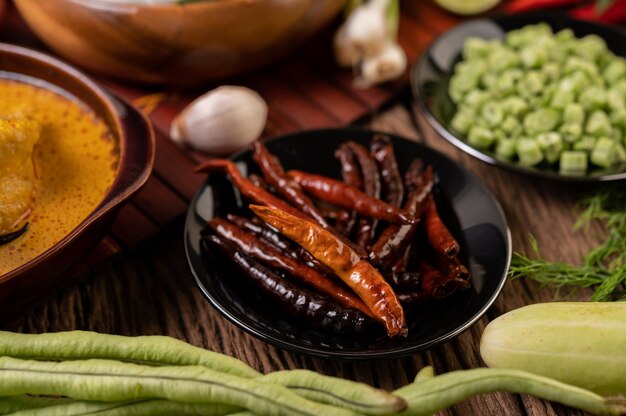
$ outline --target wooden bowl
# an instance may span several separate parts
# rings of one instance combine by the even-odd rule
[[[154,138],[150,124],[139,112],[105,92],[85,75],[60,61],[38,52],[17,46],[0,43],[0,70],[32,77],[51,84],[75,97],[88,107],[106,124],[114,138],[118,141],[119,154],[119,164],[113,184],[99,205],[75,228],[57,243],[33,259],[19,267],[0,276],[0,315],[12,314],[21,306],[39,297],[56,287],[67,277],[66,271],[99,242],[121,206],[143,186],[151,173],[154,157]]]
[[[259,67],[287,53],[339,13],[344,2],[339,0],[222,0],[176,5],[131,5],[107,2],[103,0],[49,0],[43,1],[15,0],[15,4],[34,32],[56,52],[91,71],[120,78],[149,83],[190,84],[221,78]]]

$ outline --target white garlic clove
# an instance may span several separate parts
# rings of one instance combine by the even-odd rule
[[[224,155],[241,149],[260,137],[266,123],[268,110],[267,105],[261,96],[251,89],[240,86],[221,86],[201,96],[188,105],[172,122],[170,133],[171,138],[179,144],[186,144],[198,150],[215,154]]]
[[[388,28],[386,12],[389,4],[389,0],[371,0],[359,6],[351,12],[344,24],[345,35],[345,43],[349,45],[349,48],[357,51],[362,59],[380,54],[388,41]]]
[[[405,52],[397,43],[389,42],[381,53],[376,56],[364,59],[361,63],[359,68],[358,75],[354,80],[354,85],[358,88],[368,88],[373,85],[399,77],[405,71],[407,64],[407,58]]]

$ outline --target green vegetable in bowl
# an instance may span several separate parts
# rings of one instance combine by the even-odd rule
[[[496,157],[526,166],[544,165],[556,167],[561,173],[569,175],[583,175],[593,166],[605,169],[624,163],[626,158],[626,60],[609,51],[603,39],[595,35],[589,35],[579,39],[567,28],[554,34],[549,25],[541,23],[508,32],[503,41],[468,38],[465,42],[461,61],[456,65],[448,87],[449,96],[456,105],[456,111],[450,122],[450,128],[474,147],[495,152]]]

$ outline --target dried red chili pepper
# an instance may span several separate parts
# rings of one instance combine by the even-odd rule
[[[509,0],[504,6],[504,10],[509,13],[513,13],[528,12],[533,10],[537,10],[554,7],[559,7],[571,5],[576,4],[581,2],[583,0]]]
[[[360,171],[360,168],[357,164],[354,153],[346,143],[342,143],[339,148],[335,152],[335,156],[340,162],[343,182],[348,185],[360,190],[363,190],[363,182]],[[348,236],[352,235],[357,223],[357,214],[353,211],[342,211],[347,214],[342,231],[344,235]]]
[[[451,295],[458,289],[459,285],[457,281],[453,279],[451,279],[439,270],[426,261],[422,259],[419,262],[420,271],[422,276],[421,283],[422,281],[422,291],[428,296],[437,299],[444,298]]]
[[[363,193],[357,189],[334,179],[323,176],[296,170],[293,170],[288,172],[302,187],[306,191],[319,199],[327,202],[359,213],[366,216],[395,223],[408,224],[416,223],[419,220],[409,213]]]
[[[216,235],[229,242],[241,252],[265,264],[299,279],[306,284],[314,288],[319,292],[328,296],[340,304],[357,309],[369,316],[373,317],[370,311],[361,300],[348,290],[340,286],[317,271],[284,254],[278,249],[248,233],[222,218],[215,218],[209,221],[209,225]]]
[[[260,168],[263,175],[267,182],[274,187],[277,192],[307,215],[312,218],[319,224],[325,228],[331,228],[309,197],[305,195],[299,184],[286,174],[279,160],[267,150],[267,149],[261,142],[257,141],[252,144],[253,154],[253,158]]]
[[[370,261],[378,267],[384,270],[391,268],[397,259],[410,245],[417,230],[417,224],[407,225],[390,224],[381,234],[372,247],[369,257]],[[434,185],[433,175],[431,165],[422,172],[422,163],[416,159],[410,166],[405,175],[405,183],[408,194],[404,206],[404,210],[418,217],[420,217],[427,203],[428,199]]]
[[[304,261],[306,265],[315,269],[319,272],[326,276],[334,276],[334,272],[314,258],[311,254],[282,235],[273,230],[265,223],[260,220],[256,221],[241,217],[231,214],[227,214],[227,219],[242,229],[251,233],[257,237],[271,244],[290,257]]]
[[[404,193],[404,189],[403,180],[398,168],[393,145],[389,137],[382,135],[376,135],[373,139],[371,146],[371,154],[378,164],[382,179],[384,194],[384,200],[388,203],[397,207],[401,206]]]
[[[203,172],[214,173],[216,172],[228,175],[234,184],[246,198],[255,203],[273,207],[289,213],[297,217],[304,219],[308,218],[305,214],[261,188],[255,186],[248,179],[244,178],[234,162],[224,159],[212,159],[205,162],[196,168],[194,172]]]
[[[346,147],[352,151],[359,164],[363,182],[362,188],[357,188],[364,192],[365,194],[380,200],[381,190],[381,184],[380,173],[376,161],[365,147],[358,143],[350,141],[346,143]],[[355,242],[361,247],[368,249],[371,243],[374,238],[377,225],[377,221],[371,218],[365,217],[360,217],[357,224]]]
[[[408,291],[406,292],[397,292],[398,299],[399,299],[402,305],[407,306],[411,306],[422,303],[432,298],[423,292],[419,291]]]
[[[358,332],[367,326],[371,319],[356,309],[342,307],[322,296],[299,287],[293,283],[282,277],[252,258],[239,252],[234,247],[218,236],[212,235],[204,239],[205,244],[210,243],[221,251],[245,273],[246,277],[255,283],[269,298],[273,299],[291,316],[305,319],[312,324],[323,328],[330,329],[340,333],[353,332]]]
[[[442,273],[445,276],[450,280],[455,280],[460,287],[465,288],[471,286],[469,281],[470,275],[469,271],[456,257],[452,258],[449,258],[439,253],[435,253],[434,260],[436,266]]]
[[[269,187],[266,181],[258,175],[254,174],[250,174],[247,179],[255,186],[267,191]]]
[[[349,247],[334,235],[311,221],[302,221],[298,218],[288,213],[270,207],[251,205],[250,207],[258,216],[304,248],[316,258],[329,267],[362,299],[378,320],[384,324],[389,336],[406,336],[407,332],[403,309],[391,287],[374,267],[368,262],[363,260]]]
[[[424,226],[429,243],[437,252],[449,258],[455,258],[460,249],[459,245],[441,219],[437,211],[436,203],[431,193],[428,198],[428,202],[423,216]]]

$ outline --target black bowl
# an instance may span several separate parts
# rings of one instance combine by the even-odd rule
[[[469,264],[472,275],[472,288],[440,301],[414,308],[406,311],[409,334],[407,338],[388,339],[381,325],[374,325],[362,333],[341,335],[314,327],[306,322],[288,317],[277,308],[252,290],[238,270],[216,252],[206,252],[201,248],[200,239],[207,219],[244,210],[239,194],[222,175],[211,175],[195,196],[188,211],[185,230],[185,246],[190,267],[201,290],[214,307],[231,321],[254,336],[279,347],[306,354],[339,359],[362,359],[405,356],[452,339],[468,328],[482,316],[496,298],[505,282],[511,255],[511,239],[504,214],[493,195],[474,176],[447,157],[421,144],[395,136],[391,136],[401,172],[405,170],[416,156],[433,165],[437,173],[436,196],[441,215],[461,245],[463,262]],[[279,157],[286,169],[301,169],[340,179],[340,167],[334,156],[334,151],[342,142],[350,139],[367,145],[375,133],[371,131],[352,129],[308,131],[275,138],[266,142],[268,149]],[[232,157],[246,174],[257,170],[248,151],[243,151]]]
[[[554,180],[582,182],[612,181],[626,179],[626,163],[607,169],[594,169],[584,175],[561,175],[555,167],[526,167],[513,162],[498,158],[493,152],[475,148],[449,130],[450,122],[456,111],[456,107],[447,93],[449,80],[452,74],[454,65],[461,60],[461,54],[464,42],[469,37],[479,37],[487,39],[504,39],[506,32],[541,22],[547,23],[556,31],[566,28],[572,29],[578,38],[590,34],[596,34],[604,39],[609,49],[617,55],[626,57],[626,32],[620,29],[590,22],[575,20],[559,14],[549,14],[541,13],[480,19],[472,20],[457,26],[436,38],[424,52],[411,70],[411,86],[414,98],[419,109],[436,132],[455,146],[469,154],[487,163],[523,174]]]

